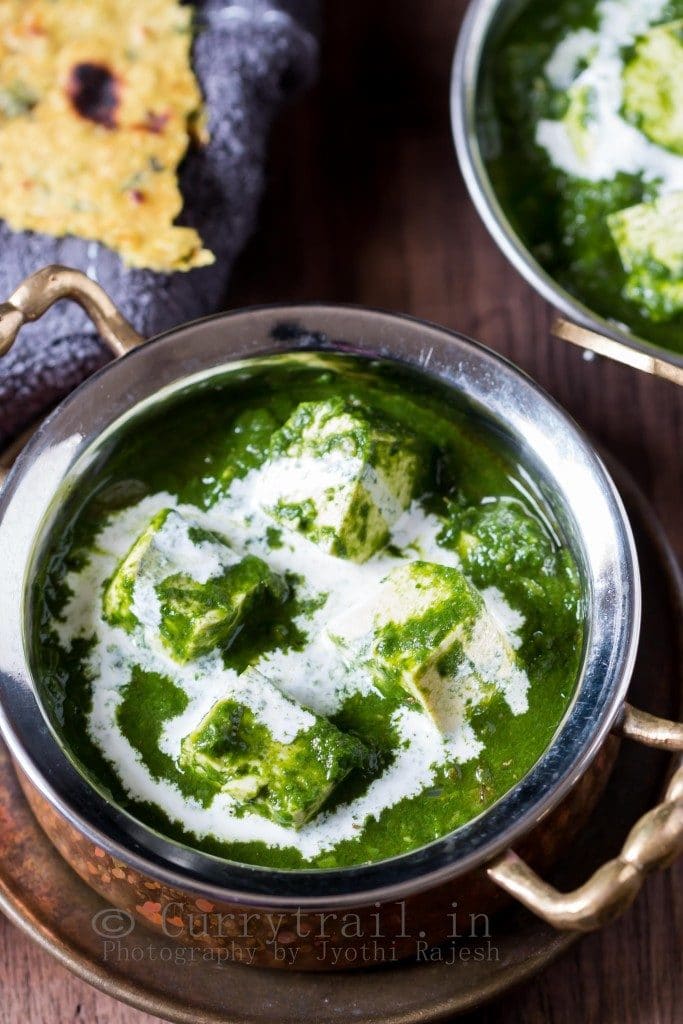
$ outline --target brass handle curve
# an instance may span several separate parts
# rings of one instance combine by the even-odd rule
[[[70,299],[78,303],[87,313],[103,340],[116,356],[122,355],[141,344],[144,340],[119,311],[102,287],[81,271],[58,265],[49,265],[31,275],[22,282],[5,303],[0,304],[0,355],[7,352],[15,340],[20,329],[25,323],[39,319],[53,304],[62,299]]]
[[[664,379],[683,387],[683,367],[631,347],[617,340],[558,316],[551,327],[551,335],[569,342],[585,350],[615,361],[656,377]]]
[[[81,271],[58,265],[49,265],[31,275],[22,282],[6,302],[0,304],[0,357],[9,350],[23,325],[39,318],[55,303],[63,299],[70,299],[78,303],[87,313],[105,343],[117,358],[143,343],[144,339],[119,311],[102,287]],[[0,486],[6,476],[13,461],[33,433],[32,428],[21,436],[0,459]]]
[[[640,890],[648,874],[668,866],[683,852],[683,761],[680,762],[667,787],[662,802],[640,818],[628,835],[619,855],[599,868],[583,885],[568,893],[561,892],[546,882],[512,850],[507,851],[487,868],[488,875],[499,886],[544,920],[560,930],[590,931],[607,924],[628,908]],[[676,752],[683,751],[683,724],[661,719],[626,705],[619,729],[622,735],[649,746]]]

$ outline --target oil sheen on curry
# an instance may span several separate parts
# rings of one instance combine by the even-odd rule
[[[109,455],[82,480],[48,546],[34,593],[34,661],[51,718],[74,758],[99,789],[140,820],[182,843],[240,862],[282,868],[331,868],[377,861],[426,845],[477,816],[522,778],[546,749],[573,695],[582,649],[583,610],[578,570],[560,531],[533,482],[495,437],[425,384],[357,359],[311,355],[265,360],[181,399],[121,431]]]

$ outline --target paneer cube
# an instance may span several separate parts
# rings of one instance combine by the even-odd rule
[[[181,573],[166,578],[155,588],[160,601],[161,615],[159,631],[162,642],[177,661],[183,663],[201,656],[218,647],[227,647],[245,624],[256,605],[264,600],[282,601],[287,593],[287,587],[283,579],[273,573],[262,559],[249,554],[236,564],[225,569],[220,576],[209,579],[203,584]]]
[[[608,216],[608,225],[628,277],[624,292],[625,296],[637,303],[653,321],[666,321],[683,310],[683,192],[679,191],[662,196],[651,202],[637,204]]]
[[[252,692],[248,702],[231,697],[217,702],[197,728],[182,741],[180,764],[187,771],[194,772],[223,792],[227,793],[241,806],[284,825],[299,828],[314,817],[342,781],[354,770],[368,764],[368,750],[358,738],[340,731],[328,720],[294,703],[267,680],[252,670],[244,675],[245,684]],[[273,737],[273,719],[280,721],[300,721],[302,728],[286,741]]]
[[[105,620],[111,624],[121,626],[130,633],[139,623],[139,617],[133,609],[135,597],[134,592],[137,581],[145,575],[148,575],[159,566],[171,565],[169,552],[158,542],[164,537],[164,528],[170,519],[171,523],[177,515],[172,509],[164,509],[157,513],[135,541],[116,569],[106,587],[103,597],[103,611]]]
[[[118,566],[106,588],[103,599],[104,618],[111,624],[121,626],[129,632],[141,626],[149,640],[158,638],[174,659],[183,663],[207,653],[216,647],[227,646],[247,620],[252,607],[264,598],[281,600],[286,596],[287,586],[261,559],[250,555],[242,559],[220,538],[173,509],[164,509],[155,515]]]
[[[387,542],[390,528],[410,503],[427,457],[424,446],[404,428],[355,403],[339,398],[325,401],[302,403],[272,439],[269,462],[264,469],[264,493],[271,498],[270,511],[282,523],[300,532],[327,552],[361,563]]]
[[[675,153],[683,154],[683,77],[680,70],[683,65],[683,19],[655,26],[635,41],[632,54],[625,62],[623,73],[623,116],[655,143]]]
[[[582,84],[579,80],[570,87],[566,94],[568,105],[562,121],[565,127],[567,135],[578,158],[584,162],[589,161],[594,144],[595,120],[594,110],[595,98],[595,91],[592,86]]]
[[[500,692],[518,711],[526,709],[527,678],[519,666],[512,646],[487,610],[483,598],[458,569],[434,563],[415,561],[394,569],[365,603],[354,607],[330,624],[327,631],[330,639],[345,650],[349,658],[363,660],[373,674],[379,688],[394,692],[397,685],[419,703],[444,734],[451,735],[461,722],[464,708],[481,703]]]

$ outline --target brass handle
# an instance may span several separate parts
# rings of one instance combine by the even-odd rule
[[[5,303],[0,304],[0,355],[6,353],[14,342],[21,327],[26,323],[38,319],[55,303],[62,299],[70,299],[78,303],[87,313],[105,343],[117,358],[141,344],[144,340],[120,312],[101,286],[80,271],[57,265],[45,267],[26,278]],[[14,459],[33,433],[33,428],[20,437],[0,458],[0,486],[6,476]]]
[[[494,882],[540,917],[558,929],[588,931],[605,925],[626,910],[641,889],[647,875],[672,863],[683,851],[683,761],[678,758],[678,765],[668,785],[662,802],[642,817],[631,830],[618,857],[601,866],[586,883],[571,892],[562,893],[547,883],[514,852],[510,849],[487,868],[488,875]],[[678,752],[683,750],[683,725],[653,716],[627,705],[618,729],[623,736],[652,747]]]
[[[631,348],[623,343],[592,330],[578,325],[562,317],[556,317],[550,332],[555,336],[579,347],[657,377],[668,380],[683,387],[683,368],[639,350]]]
[[[71,299],[79,304],[89,316],[104,341],[117,357],[140,345],[144,340],[120,312],[101,286],[80,271],[57,265],[42,268],[24,280],[5,303],[0,304],[0,355],[6,353],[14,342],[21,327],[27,322],[37,320],[55,303],[62,299]]]

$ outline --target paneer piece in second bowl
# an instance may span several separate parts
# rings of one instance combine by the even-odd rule
[[[343,649],[350,660],[360,659],[369,667],[379,688],[394,689],[399,686],[420,703],[444,735],[453,735],[460,725],[466,710],[502,693],[515,714],[527,709],[528,678],[519,665],[511,644],[488,611],[481,595],[458,569],[431,562],[415,561],[392,570],[367,601],[352,608],[327,626],[328,637]]]
[[[264,483],[271,498],[270,510],[277,519],[300,532],[327,552],[361,564],[387,542],[390,528],[409,505],[424,471],[429,454],[427,446],[402,426],[350,400],[333,398],[325,401],[301,403],[271,441],[270,458],[264,469]]]
[[[622,108],[623,116],[655,143],[677,154],[683,154],[683,76],[680,71],[683,64],[683,18],[652,27],[637,39],[625,62],[623,73],[623,95]]]
[[[594,143],[595,119],[593,115],[594,91],[589,85],[583,84],[580,78],[566,92],[567,108],[562,121],[573,148],[580,161],[589,162]]]
[[[369,751],[359,739],[338,729],[328,720],[292,701],[255,670],[248,670],[242,677],[246,694],[241,701],[237,695],[218,701],[194,731],[182,741],[180,764],[185,770],[195,773],[235,799],[246,810],[252,810],[283,825],[299,828],[316,815],[335,790],[354,769],[363,768],[369,763]],[[287,734],[280,735],[284,724]]]
[[[653,321],[664,321],[670,319],[683,310],[683,191],[676,191],[649,202],[638,204],[612,214],[608,218],[608,225],[624,268],[628,275],[624,291],[625,296],[638,304]]]
[[[158,639],[176,661],[183,663],[201,656],[220,646],[227,646],[246,622],[253,607],[265,598],[275,601],[283,600],[288,592],[286,582],[271,571],[264,561],[252,554],[241,559],[223,539],[201,527],[174,509],[164,509],[155,515],[118,566],[105,589],[103,600],[104,617],[111,624],[121,626],[129,632],[141,625],[148,640]]]

